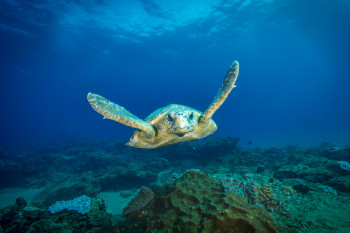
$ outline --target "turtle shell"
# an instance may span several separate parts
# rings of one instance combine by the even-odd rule
[[[179,135],[172,132],[168,129],[167,124],[167,119],[169,111],[189,111],[193,113],[197,122],[203,113],[199,111],[190,107],[174,104],[172,104],[159,109],[158,109],[149,115],[145,120],[147,122],[152,125],[156,133],[155,137],[149,137],[140,130],[135,130],[129,141],[126,145],[132,147],[150,149],[162,147],[183,142],[186,142],[198,140],[208,136],[215,132],[217,129],[215,122],[211,119],[204,124],[197,124],[193,131],[187,133],[183,135]]]

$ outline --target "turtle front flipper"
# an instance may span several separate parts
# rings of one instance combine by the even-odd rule
[[[140,119],[121,106],[112,102],[101,96],[96,94],[88,93],[87,98],[93,109],[99,113],[104,116],[104,118],[110,119],[131,127],[139,129],[144,132],[147,136],[151,137],[155,137],[155,131],[151,125],[147,122]]]
[[[233,88],[237,86],[233,85],[235,84],[239,71],[239,63],[235,60],[230,67],[227,73],[224,81],[216,96],[211,104],[205,111],[200,118],[199,121],[200,124],[204,124],[208,122],[216,111],[223,103]]]

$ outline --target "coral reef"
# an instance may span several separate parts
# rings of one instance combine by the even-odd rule
[[[289,186],[286,186],[282,187],[282,193],[287,196],[291,196],[295,194],[295,189],[294,191],[293,187]]]
[[[325,143],[318,147],[302,148],[294,146],[274,147],[266,149],[253,148],[254,144],[245,149],[237,146],[238,138],[212,138],[205,141],[181,144],[152,151],[137,150],[125,147],[123,143],[95,141],[67,142],[44,148],[20,151],[9,151],[3,148],[0,158],[1,191],[0,232],[134,232],[161,231],[178,232],[215,232],[214,228],[228,232],[233,229],[239,232],[260,229],[261,225],[270,226],[280,232],[347,232],[349,224],[350,186],[349,164],[350,160],[350,147],[339,147]],[[90,210],[81,214],[75,211],[48,212],[48,207],[58,201],[71,200],[84,194],[90,198]],[[141,186],[151,187],[155,197],[141,205],[133,212],[125,208]],[[201,169],[196,171],[187,171],[194,168]],[[124,208],[127,214],[121,216]]]
[[[90,223],[95,227],[99,227],[97,228],[102,229],[109,230],[111,227],[111,215],[106,212],[106,209],[104,201],[102,199],[98,199],[92,198],[90,204],[90,211],[88,212],[88,216]]]
[[[249,203],[255,204],[256,203],[258,194],[257,189],[258,184],[253,180],[248,177],[243,177],[245,178],[241,180],[234,178],[222,178],[221,180],[221,184],[223,187],[225,191],[232,191],[238,194],[243,197],[247,198]]]
[[[257,187],[257,202],[260,203],[266,203],[270,201],[274,198],[274,194],[271,186],[267,184],[262,185],[258,186]]]
[[[83,215],[88,213],[90,209],[90,198],[85,195],[83,195],[68,201],[59,201],[49,207],[48,210],[51,214],[56,214],[54,213],[60,212],[64,210],[71,211],[75,211]]]
[[[256,204],[257,202],[262,203],[269,201],[273,196],[273,192],[271,186],[267,184],[261,185],[250,177],[244,175],[243,179],[232,178],[224,177],[221,180],[221,184],[224,190],[228,192],[232,191],[247,199],[249,203]]]
[[[18,219],[20,219],[20,214],[27,204],[27,202],[22,198],[17,198],[15,204],[12,206],[10,206],[1,210],[0,211],[0,225],[1,227],[3,232],[22,232],[23,227],[19,226],[18,223]]]
[[[171,187],[167,186],[159,188],[155,191],[155,200],[144,207],[142,211],[135,212],[127,217],[125,221],[119,223],[116,227],[116,232],[152,232],[156,231],[165,232],[259,232],[276,232],[273,218],[269,214],[264,208],[251,206],[239,195],[233,192],[229,193],[223,192],[221,186],[216,180],[209,177],[202,172],[192,171],[188,171],[179,178]]]
[[[340,168],[342,169],[350,172],[350,164],[348,162],[344,161],[339,161],[338,163],[340,164]]]
[[[178,172],[172,169],[170,170],[160,171],[162,172],[158,173],[157,184],[159,186],[161,186],[169,184],[173,182],[181,176],[182,175]]]
[[[100,192],[101,188],[98,184],[99,183],[89,182],[82,179],[78,179],[74,180],[69,180],[65,182],[57,184],[58,183],[54,183],[46,186],[46,189],[39,193],[34,198],[35,202],[41,203],[45,205],[51,205],[58,201],[74,199],[76,196],[80,196],[84,195],[92,197],[95,197],[98,192]]]
[[[132,212],[139,210],[144,207],[151,201],[152,201],[154,197],[154,193],[153,192],[150,188],[143,186],[142,186],[139,192],[136,197],[132,199],[132,200],[124,209],[122,215],[124,216],[129,214]]]
[[[30,233],[47,232],[54,233],[58,233],[67,232],[67,231],[64,224],[59,224],[49,219],[42,219],[38,221],[30,225],[30,226],[27,232]]]
[[[11,206],[0,211],[0,224],[2,228],[2,232],[12,233],[13,232],[58,232],[88,232],[93,229],[101,229],[97,232],[111,232],[112,227],[111,222],[111,216],[106,213],[106,209],[103,201],[93,198],[89,199],[91,206],[88,213],[81,214],[76,211],[63,211],[52,214],[46,209],[30,206],[28,206],[25,200],[21,198],[18,198],[15,205]],[[76,201],[75,205],[84,204],[82,201]],[[85,197],[81,198],[85,200]]]

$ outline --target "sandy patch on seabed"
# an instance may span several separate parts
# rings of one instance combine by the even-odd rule
[[[120,191],[118,192],[102,192],[97,195],[98,198],[100,198],[104,199],[107,211],[109,213],[113,215],[121,215],[123,210],[125,207],[131,200],[134,196],[135,195],[130,196],[131,197],[124,198],[120,196]],[[136,195],[137,193],[134,194]]]
[[[11,205],[15,204],[16,199],[19,197],[23,197],[27,202],[31,202],[33,199],[35,195],[44,190],[43,188],[37,189],[17,188],[6,188],[0,190],[0,209],[4,208]]]
[[[31,202],[36,195],[44,190],[44,188],[33,189],[19,188],[15,187],[13,188],[6,188],[0,190],[0,209],[4,208],[11,205],[14,205],[17,198],[22,196],[28,203]],[[134,196],[134,195],[130,196],[131,197],[124,198],[120,196],[120,191],[118,192],[102,192],[97,195],[98,198],[104,199],[107,210],[107,212],[116,215],[121,215],[122,211],[125,207],[131,200]],[[138,194],[135,191],[135,195]]]

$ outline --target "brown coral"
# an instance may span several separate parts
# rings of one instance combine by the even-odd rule
[[[277,232],[275,228],[273,217],[263,208],[248,204],[244,198],[233,192],[225,193],[218,182],[201,172],[193,171],[188,171],[178,179],[173,186],[166,186],[155,191],[155,198],[153,203],[147,207],[147,211],[137,212],[131,216],[127,216],[127,219],[116,226],[116,232],[152,232],[156,231],[163,232],[190,232],[194,233],[235,232],[241,233],[250,232],[260,233],[265,232]]]
[[[122,215],[125,216],[132,212],[133,212],[140,209],[144,207],[154,198],[154,194],[152,190],[150,188],[143,186],[142,186],[137,196],[133,198],[129,204],[123,209],[123,211]]]
[[[262,203],[264,203],[271,200],[274,196],[273,190],[272,189],[270,185],[265,184],[265,185],[258,186],[257,190],[258,188],[257,202]]]

